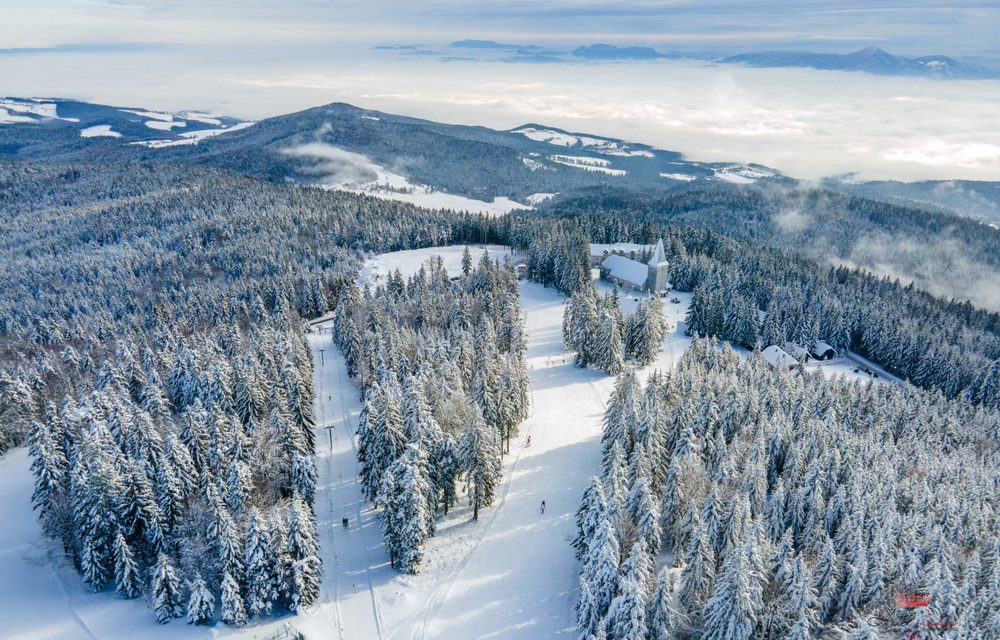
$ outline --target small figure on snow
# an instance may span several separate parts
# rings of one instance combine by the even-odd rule
[[[546,506],[546,502],[544,500],[541,502],[540,509],[540,514],[544,514]]]
[[[531,437],[532,436],[528,435],[525,445],[525,447],[529,447],[531,444]]]
[[[342,524],[345,529],[348,528],[349,523],[349,519],[346,517],[345,516],[342,520]]]

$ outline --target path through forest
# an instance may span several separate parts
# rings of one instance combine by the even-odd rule
[[[319,479],[317,488],[316,511],[324,568],[320,609],[324,615],[310,615],[303,632],[323,621],[322,637],[341,638],[345,640],[377,640],[382,638],[382,619],[376,592],[376,585],[392,580],[395,572],[389,567],[376,514],[363,497],[358,480],[358,464],[353,434],[360,406],[357,389],[347,375],[344,361],[333,344],[328,323],[320,326],[308,337],[314,358],[317,427],[316,460]],[[343,518],[349,519],[347,528],[341,525]]]

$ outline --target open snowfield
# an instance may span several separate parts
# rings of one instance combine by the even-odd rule
[[[112,130],[111,125],[95,125],[80,130],[80,136],[85,138],[96,137],[113,137],[117,138],[122,136],[120,133]]]
[[[484,250],[488,251],[491,258],[503,260],[505,256],[511,255],[510,247],[501,245],[459,245],[392,252],[378,255],[366,261],[359,276],[359,285],[383,283],[386,277],[397,269],[403,274],[404,278],[417,272],[424,263],[432,256],[440,257],[450,276],[461,275],[461,260],[466,246],[470,249],[474,264],[481,259]]]
[[[504,196],[494,197],[491,201],[480,200],[436,190],[428,186],[411,182],[409,178],[375,162],[363,154],[351,152],[327,143],[314,142],[288,148],[283,151],[286,155],[308,158],[322,162],[317,168],[326,174],[314,185],[321,188],[338,190],[368,195],[381,199],[400,201],[431,209],[445,209],[497,216],[504,215],[515,209],[533,209],[531,205],[522,204]]]

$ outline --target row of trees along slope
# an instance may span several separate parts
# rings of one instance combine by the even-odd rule
[[[405,281],[398,270],[375,288],[348,286],[342,292],[334,320],[333,338],[346,359],[348,373],[358,382],[364,402],[358,425],[358,451],[363,492],[379,509],[386,547],[393,565],[408,573],[419,569],[425,540],[434,533],[436,517],[457,503],[459,483],[464,483],[475,520],[481,508],[492,505],[501,479],[502,459],[528,410],[528,379],[524,360],[525,344],[516,271],[510,263],[492,262],[485,251],[476,268],[466,248],[462,276],[452,281],[439,258],[433,258]]]

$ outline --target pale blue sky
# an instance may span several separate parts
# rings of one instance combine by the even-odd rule
[[[940,53],[955,55],[996,54],[1000,47],[1000,2],[980,0],[902,2],[890,0],[809,0],[793,2],[774,0],[686,0],[611,2],[596,0],[429,0],[407,3],[390,0],[286,0],[281,2],[253,0],[4,0],[4,26],[0,28],[0,48],[35,47],[84,43],[148,42],[162,44],[227,44],[238,46],[259,42],[285,45],[410,40],[439,42],[466,37],[505,39],[525,42],[586,44],[594,41],[633,42],[684,49],[707,48],[737,52],[751,49],[800,47],[843,51],[873,44],[905,54]]]

